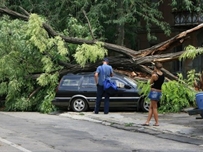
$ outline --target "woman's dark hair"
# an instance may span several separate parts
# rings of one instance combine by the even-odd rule
[[[160,70],[163,66],[162,65],[160,62],[155,62],[155,67]]]

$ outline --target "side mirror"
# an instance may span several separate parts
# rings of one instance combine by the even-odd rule
[[[124,88],[129,89],[131,89],[131,86],[125,84]]]

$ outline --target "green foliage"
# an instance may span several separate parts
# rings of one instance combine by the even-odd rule
[[[7,110],[14,111],[34,111],[47,112],[52,110],[55,108],[51,105],[51,101],[55,92],[55,88],[58,83],[59,75],[57,71],[63,68],[57,63],[60,61],[68,61],[67,54],[68,56],[68,51],[64,44],[63,40],[60,37],[50,38],[46,32],[42,27],[43,20],[35,14],[32,14],[28,23],[23,21],[15,20],[11,20],[5,15],[0,21],[0,56],[1,54],[0,63],[1,63],[0,70],[0,96],[6,96],[6,100],[5,105]],[[37,74],[40,76],[36,79],[33,79],[32,74]],[[38,88],[42,88],[39,92]],[[46,90],[51,90],[49,92]]]
[[[145,96],[147,99],[147,95],[149,94],[151,86],[150,88],[150,81],[137,81],[138,83],[139,94]]]
[[[200,0],[194,0],[196,1],[192,0],[180,0],[182,1],[178,0],[172,0],[171,5],[173,9],[173,11],[194,11],[198,12],[202,11],[202,1]]]
[[[35,110],[43,112],[47,112],[54,108],[50,104],[51,99],[55,93],[53,88],[55,88],[57,84],[59,76],[58,72],[64,68],[59,64],[61,61],[68,62],[73,59],[83,67],[87,63],[93,62],[104,57],[108,52],[101,46],[104,44],[98,43],[92,46],[85,44],[80,46],[73,44],[64,44],[63,40],[59,37],[50,38],[43,26],[44,19],[36,14],[31,14],[28,23],[23,21],[15,20],[10,20],[7,16],[2,16],[0,22],[0,90],[0,95],[6,95],[6,106],[8,110]],[[126,0],[122,1],[102,0],[98,1],[76,0],[69,1],[63,0],[54,1],[46,0],[23,0],[21,1],[1,1],[0,5],[19,11],[19,5],[29,12],[34,12],[44,16],[46,20],[55,30],[72,37],[81,37],[87,39],[91,39],[87,20],[84,16],[83,11],[84,10],[90,22],[94,37],[98,40],[107,40],[110,42],[115,43],[120,36],[118,29],[122,28],[125,33],[123,39],[127,40],[134,48],[137,32],[142,28],[148,32],[148,39],[156,39],[151,33],[151,28],[155,25],[159,27],[163,30],[165,34],[170,35],[170,30],[168,24],[162,21],[163,17],[161,12],[156,8],[164,1],[152,2],[140,0]],[[191,7],[201,9],[198,7],[193,7],[190,0],[183,1],[189,11]],[[145,26],[141,27],[140,22],[141,18],[146,22]],[[189,85],[191,85],[192,76],[190,76]],[[187,53],[186,57],[190,56],[193,57],[195,56]],[[176,0],[172,0],[172,5],[174,5]],[[149,85],[143,93],[146,94]],[[197,51],[202,52],[202,49]]]
[[[43,22],[44,21],[35,14],[31,14],[30,17],[28,24],[27,36],[30,37],[29,41],[35,46],[39,49],[40,53],[46,53],[45,57],[50,58],[50,55],[64,60],[64,61],[69,59],[64,57],[68,54],[68,51],[66,47],[65,49],[65,45],[61,37],[58,36],[54,38],[49,38],[48,34],[42,26]],[[49,61],[48,63],[44,63],[46,64],[50,64]]]
[[[107,40],[112,43],[119,42],[116,40],[120,37],[119,33],[119,29],[122,28],[125,32],[124,38],[130,42],[133,47],[137,47],[136,46],[135,42],[138,30],[141,29],[147,31],[147,36],[149,40],[157,39],[151,32],[151,28],[155,25],[159,27],[166,35],[170,35],[170,29],[169,25],[165,22],[163,22],[163,16],[158,7],[163,3],[168,3],[168,1],[158,0],[160,1],[126,0],[121,1],[107,0],[94,1],[86,0],[59,0],[55,1],[47,0],[22,0],[18,1],[1,1],[0,4],[1,6],[5,6],[14,10],[20,11],[18,6],[20,6],[29,12],[33,12],[41,15],[46,16],[48,23],[52,26],[58,31],[64,31],[64,29],[69,33],[68,35],[72,37],[79,37],[78,35],[83,35],[83,39],[90,36],[88,29],[87,19],[84,16],[83,10],[85,11],[88,18],[90,22],[92,29],[95,38],[101,40]],[[194,11],[201,12],[203,7],[202,6],[202,0],[173,0],[167,5],[171,5],[174,11],[180,11],[184,10],[189,11]],[[145,23],[141,26],[140,20],[143,19]]]
[[[44,74],[39,75],[41,76],[37,78],[37,81],[40,86],[55,86],[58,82],[58,77],[59,77],[58,73],[50,74],[42,73]]]
[[[70,62],[68,57],[69,53],[63,40],[58,36],[51,39],[43,27],[43,19],[36,14],[31,14],[28,23],[23,21],[15,20],[11,20],[5,15],[0,22],[0,40],[0,56],[1,54],[0,63],[1,63],[0,68],[0,96],[6,96],[6,103],[5,101],[6,110],[13,111],[39,111],[45,113],[55,110],[55,107],[51,103],[54,97],[55,93],[55,89],[58,84],[59,79],[59,75],[58,71],[63,70],[64,67],[58,63],[65,62]],[[94,45],[88,45],[84,44],[78,47],[76,51],[77,53],[73,56],[79,64],[83,67],[86,63],[95,62],[99,59],[103,58],[107,54],[107,50],[103,48],[103,44],[99,42]]]
[[[124,126],[127,127],[132,127],[134,123],[125,123]]]
[[[7,0],[0,0],[0,7],[5,7],[7,4]]]
[[[86,64],[91,62],[95,62],[99,59],[102,59],[107,54],[107,50],[104,48],[103,47],[103,43],[99,42],[95,43],[97,44],[92,45],[84,44],[78,47],[74,56],[77,63],[80,64],[83,68],[85,65]]]
[[[159,111],[164,113],[171,112],[179,112],[184,108],[191,106],[195,106],[195,94],[198,93],[194,90],[193,86],[195,81],[198,81],[199,75],[198,73],[195,73],[195,70],[190,70],[192,71],[188,71],[186,80],[184,79],[182,74],[178,74],[179,79],[176,82],[175,80],[166,82],[162,85],[162,95],[160,103]],[[149,81],[139,81],[138,83],[138,87],[140,90],[140,94],[146,97],[146,100],[150,90],[150,86]]]
[[[188,86],[193,87],[196,82],[198,82],[201,74],[200,73],[196,73],[196,72],[194,69],[187,72],[187,78],[188,79],[184,80]],[[182,78],[183,80],[183,78],[182,74],[179,74],[179,79]]]
[[[148,95],[149,93],[151,88],[150,85],[150,81],[137,81],[138,85],[139,93],[142,97],[144,97],[145,102],[150,103],[150,98],[149,100]]]
[[[22,98],[18,98],[14,101],[16,102],[8,101],[7,100],[5,107],[6,105],[6,110],[11,111],[32,111],[32,107],[31,103],[27,98],[23,97]]]
[[[194,83],[198,78],[198,74],[193,70],[189,71],[188,71],[186,80],[184,79],[182,74],[178,74],[179,79],[177,80],[179,81],[170,81],[163,84],[162,89],[162,95],[160,111],[165,112],[179,112],[184,108],[195,105],[195,96],[196,92],[194,89]]]
[[[163,17],[162,13],[156,8],[162,3],[159,2],[155,3],[157,2],[147,3],[143,3],[143,1],[139,1],[138,3],[135,2],[137,6],[135,10],[136,11],[136,15],[140,18],[142,18],[145,22],[145,28],[147,32],[147,37],[149,41],[152,40],[156,40],[156,38],[155,36],[151,34],[151,28],[155,25],[161,29],[162,30],[163,30],[166,35],[169,36],[170,34],[171,33],[169,24],[163,21],[162,22]]]
[[[8,91],[8,87],[7,82],[1,82],[0,85],[0,96],[6,95]]]
[[[176,81],[171,81],[164,83],[162,87],[162,92],[161,105],[159,109],[159,111],[164,112],[179,112],[184,108],[195,105],[194,104],[195,96],[195,91],[189,88],[188,88],[187,84],[184,84],[180,82]]]
[[[49,113],[53,111],[55,111],[56,108],[55,108],[51,102],[54,98],[55,96],[55,94],[53,90],[47,90],[47,92],[46,96],[45,96],[43,101],[40,105],[39,107],[39,111],[43,113]]]
[[[166,35],[170,35],[170,29],[169,25],[165,22],[163,22],[163,16],[161,12],[157,9],[161,3],[167,3],[164,1],[155,1],[131,0],[116,1],[112,0],[102,0],[98,1],[82,0],[59,0],[55,1],[47,0],[31,0],[27,1],[23,0],[21,1],[13,1],[8,3],[4,2],[4,4],[7,7],[17,11],[20,11],[18,6],[20,6],[29,12],[33,12],[46,17],[48,23],[52,26],[58,31],[66,31],[70,37],[80,37],[77,35],[83,35],[83,38],[90,37],[90,31],[89,33],[88,23],[83,11],[85,11],[91,26],[94,36],[98,40],[107,40],[111,43],[121,43],[125,40],[129,40],[128,41],[134,49],[137,49],[136,38],[137,34],[140,29],[147,31],[147,35],[149,40],[157,38],[151,32],[151,28],[154,26],[158,26]],[[124,37],[119,33],[121,28],[124,33]],[[143,23],[141,27],[141,22],[142,18],[144,21],[144,25]]]
[[[72,17],[74,16],[69,16],[71,17],[68,17],[67,26],[68,28],[63,31],[65,35],[71,36],[72,37],[76,37],[80,38],[89,39],[91,38],[89,34],[87,33],[89,33],[89,29],[87,25],[82,25],[82,23],[77,20],[77,18]],[[93,32],[94,34],[94,31]]]
[[[88,28],[87,24],[83,24],[77,20],[78,19],[72,16],[69,16],[67,21],[67,27],[64,31],[63,29],[63,35],[65,35],[71,37],[84,38],[82,39],[92,40],[92,38],[89,32],[89,28]],[[69,47],[69,52],[70,58],[74,55],[78,46],[77,44],[73,44],[69,43],[70,44],[67,44],[68,49]],[[94,29],[92,29],[93,31],[93,35],[94,33]],[[96,36],[95,38],[97,38]]]
[[[181,60],[183,60],[187,58],[193,59],[198,55],[203,53],[203,49],[201,48],[195,48],[194,46],[190,45],[188,45],[185,49],[184,51],[179,58]]]

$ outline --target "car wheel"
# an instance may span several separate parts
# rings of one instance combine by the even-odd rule
[[[76,112],[83,112],[87,110],[88,106],[88,105],[85,99],[81,98],[76,98],[72,100],[71,105],[71,109]]]
[[[142,98],[140,103],[140,107],[143,112],[148,112],[149,111],[150,103],[150,99],[146,98]]]

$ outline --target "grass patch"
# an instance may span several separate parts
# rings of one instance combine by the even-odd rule
[[[133,123],[125,123],[125,127],[132,127],[133,125]]]

